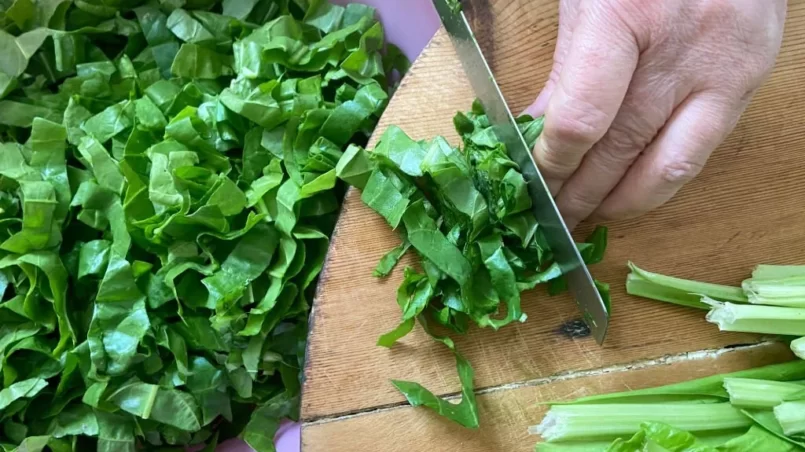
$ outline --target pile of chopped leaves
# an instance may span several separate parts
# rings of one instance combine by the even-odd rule
[[[390,347],[412,330],[418,320],[428,334],[454,351],[462,389],[462,400],[458,405],[439,398],[416,382],[392,381],[412,405],[428,407],[466,427],[477,428],[479,421],[473,386],[473,370],[469,363],[456,349],[454,341],[436,330],[465,334],[472,324],[497,330],[513,322],[523,322],[527,318],[521,307],[521,293],[542,284],[549,284],[549,293],[556,294],[566,289],[566,281],[533,214],[525,180],[491,126],[480,103],[476,101],[469,113],[457,113],[453,122],[463,142],[463,148],[453,147],[441,136],[428,141],[414,141],[396,126],[390,126],[384,133],[373,151],[369,152],[358,146],[349,146],[336,167],[338,177],[361,190],[361,200],[386,220],[401,236],[401,244],[382,257],[374,273],[378,277],[387,276],[406,251],[413,248],[420,258],[422,272],[407,266],[396,296],[403,318],[398,327],[379,338],[378,345]],[[598,227],[586,242],[577,244],[585,262],[592,265],[602,260],[606,246],[607,228]],[[518,117],[518,126],[528,145],[533,146],[543,127],[543,118]],[[605,283],[597,283],[600,292],[609,306],[609,288]]]
[[[300,380],[310,301],[344,192],[334,168],[349,143],[365,143],[388,100],[386,86],[391,74],[408,64],[395,47],[382,55],[385,37],[372,8],[363,5],[335,6],[324,0],[38,0],[0,1],[0,368],[0,446],[3,450],[116,451],[207,443],[239,436],[258,451],[274,451],[273,438],[281,419],[298,417]]]

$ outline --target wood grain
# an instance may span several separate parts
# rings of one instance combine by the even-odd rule
[[[567,380],[560,380],[546,384],[525,386],[479,395],[478,400],[482,426],[477,430],[468,430],[421,408],[406,406],[360,415],[337,421],[303,425],[303,452],[342,452],[365,451],[400,452],[452,452],[531,451],[540,438],[527,434],[527,427],[539,423],[548,407],[536,403],[548,400],[567,400],[583,396],[663,385],[711,375],[717,373],[741,370],[753,365],[759,366],[784,361],[790,358],[790,352],[780,344],[773,346],[736,351],[713,358],[686,361],[627,371],[621,371]]]
[[[580,316],[574,303],[566,296],[549,297],[540,289],[524,296],[524,310],[529,316],[528,322],[509,326],[497,332],[475,329],[455,343],[475,366],[477,388],[488,388],[697,350],[759,341],[755,335],[719,333],[716,327],[705,322],[701,312],[633,298],[623,292],[628,260],[654,271],[719,283],[739,284],[757,263],[805,263],[805,209],[801,208],[805,197],[805,140],[805,0],[790,1],[785,38],[775,72],[754,99],[736,129],[711,158],[704,171],[666,206],[637,221],[610,224],[610,246],[605,262],[592,268],[595,277],[612,284],[614,318],[605,345],[599,348],[591,338],[572,337],[562,328]],[[398,378],[420,382],[438,394],[454,394],[459,388],[453,360],[444,347],[434,343],[418,328],[391,351],[374,345],[379,335],[392,329],[400,321],[394,293],[402,277],[402,266],[413,263],[409,255],[386,281],[370,276],[379,258],[399,241],[383,220],[362,204],[355,190],[347,196],[314,303],[301,415],[307,422],[402,404],[404,400],[388,381]],[[493,24],[480,38],[512,109],[518,112],[534,99],[550,68],[557,27],[556,2],[546,0],[485,0],[483,12]],[[457,137],[451,124],[454,112],[469,109],[473,95],[445,33],[440,31],[412,68],[382,118],[377,136],[390,124],[397,124],[416,139],[442,135],[455,142]],[[305,431],[351,436],[359,424],[338,421]],[[423,424],[435,419],[422,410],[408,410],[409,422]],[[377,443],[373,450],[399,450],[386,443]],[[386,414],[374,421],[385,428],[390,419]],[[581,228],[578,234],[581,239],[589,229]]]

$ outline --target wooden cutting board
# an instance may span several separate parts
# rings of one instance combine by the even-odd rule
[[[460,389],[453,359],[445,347],[432,341],[418,328],[390,351],[375,345],[378,336],[396,326],[401,316],[394,297],[404,266],[414,262],[409,255],[389,278],[380,281],[371,275],[379,258],[399,241],[382,219],[363,205],[356,190],[348,194],[314,302],[302,407],[304,452],[527,451],[539,440],[526,432],[527,427],[540,421],[545,409],[536,402],[658,385],[791,359],[786,347],[755,335],[723,333],[703,319],[703,312],[634,298],[624,293],[628,259],[650,270],[719,283],[738,284],[757,263],[805,263],[805,0],[791,0],[785,38],[775,72],[754,99],[737,128],[712,157],[704,171],[666,206],[638,220],[610,224],[610,245],[605,261],[591,269],[596,277],[612,284],[613,316],[605,346],[599,347],[592,338],[575,336],[573,326],[580,313],[568,296],[549,297],[541,288],[526,294],[523,301],[529,321],[496,331],[475,329],[455,343],[475,368],[481,418],[480,430],[467,430],[424,409],[409,407],[388,380],[414,380],[441,395],[456,395]],[[513,111],[520,111],[535,98],[550,69],[558,23],[557,4],[551,0],[488,0],[470,2],[470,18]],[[416,140],[442,135],[457,143],[451,120],[456,111],[468,109],[474,97],[446,34],[441,29],[417,61],[388,107],[373,140],[390,124],[397,124]],[[590,227],[577,233],[582,239]]]

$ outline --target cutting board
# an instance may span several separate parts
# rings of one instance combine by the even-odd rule
[[[523,306],[528,322],[510,325],[496,332],[477,328],[456,340],[457,348],[473,363],[481,418],[481,428],[472,431],[440,418],[425,408],[410,408],[388,380],[414,380],[441,395],[455,397],[460,389],[453,359],[445,347],[429,339],[419,327],[390,350],[374,345],[379,335],[395,327],[401,316],[394,297],[404,266],[416,263],[408,255],[385,281],[371,275],[379,258],[399,242],[384,220],[363,205],[356,190],[348,192],[314,302],[302,402],[304,452],[529,451],[540,438],[527,435],[527,426],[538,423],[546,409],[537,402],[652,386],[792,359],[785,345],[756,335],[723,333],[704,320],[704,312],[631,297],[624,290],[628,259],[649,270],[718,283],[739,284],[757,263],[805,264],[805,0],[791,0],[782,50],[772,77],[757,94],[735,130],[711,158],[703,172],[668,204],[639,220],[610,223],[610,242],[605,261],[591,268],[594,276],[612,285],[613,310],[610,331],[603,347],[578,330],[579,312],[569,296],[549,296],[541,287],[524,295]],[[557,3],[549,0],[488,0],[468,2],[471,22],[513,111],[522,111],[535,97],[549,73],[558,25]],[[468,110],[474,97],[447,36],[441,29],[413,66],[387,108],[372,142],[391,124],[398,125],[416,140],[442,135],[458,143],[451,121],[455,111]],[[588,224],[577,231],[579,240],[592,228]]]

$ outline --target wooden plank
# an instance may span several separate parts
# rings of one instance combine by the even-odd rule
[[[611,330],[603,349],[590,338],[576,338],[562,332],[563,326],[580,316],[569,297],[548,297],[540,289],[524,296],[524,311],[530,316],[525,324],[512,325],[497,332],[476,329],[457,340],[458,347],[476,367],[476,386],[486,388],[683,352],[756,341],[757,336],[721,333],[702,319],[704,313],[627,297],[624,292],[625,264],[629,259],[651,270],[720,283],[738,284],[757,263],[801,263],[805,250],[805,210],[800,207],[805,194],[805,165],[800,164],[805,151],[805,14],[805,0],[790,1],[784,43],[775,72],[757,96],[734,132],[716,152],[701,175],[669,204],[638,221],[611,224],[610,248],[605,262],[592,269],[596,277],[612,284],[614,313]],[[310,420],[403,403],[403,399],[387,381],[392,378],[418,381],[439,394],[455,393],[459,387],[453,361],[447,351],[416,330],[391,351],[375,346],[376,337],[397,325],[399,314],[394,298],[402,271],[381,282],[370,275],[381,254],[397,244],[396,236],[381,219],[363,206],[356,191],[349,193],[334,238],[314,306],[303,397],[303,418]],[[493,46],[494,65],[509,102],[519,110],[534,97],[548,69],[556,27],[555,2],[549,1],[490,1],[495,20],[494,34],[483,42]],[[468,109],[473,95],[444,33],[440,32],[417,62],[389,106],[377,131],[396,123],[415,138],[427,138],[440,134],[455,140],[451,119],[455,111]]]
[[[435,415],[426,409],[406,406],[324,422],[303,425],[303,451],[308,452],[342,452],[365,451],[402,452],[459,452],[530,451],[541,438],[527,434],[527,427],[539,423],[547,408],[536,403],[547,400],[568,400],[582,396],[664,385],[725,372],[790,360],[790,353],[782,343],[776,345],[733,351],[714,357],[663,364],[629,371],[619,371],[598,375],[572,379],[561,379],[545,384],[527,385],[480,395],[478,399],[482,426],[477,430],[469,430]]]

